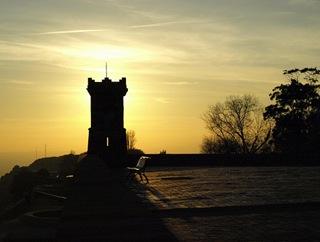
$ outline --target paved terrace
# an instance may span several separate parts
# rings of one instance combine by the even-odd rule
[[[104,163],[94,158],[88,157],[82,162],[78,178],[64,206],[62,217],[56,226],[45,225],[39,226],[20,223],[20,227],[7,225],[7,231],[11,231],[7,237],[9,241],[23,241],[27,238],[31,241],[134,241],[290,241],[320,241],[320,167],[188,167],[167,167],[149,168],[147,172],[150,181],[148,185],[137,181],[127,182],[124,171],[118,170],[109,170]]]
[[[146,203],[150,202],[158,209],[157,213],[169,230],[181,241],[320,241],[320,167],[210,167],[170,167],[165,168],[155,168],[149,169],[148,176],[151,184],[145,185],[136,182],[130,186]]]

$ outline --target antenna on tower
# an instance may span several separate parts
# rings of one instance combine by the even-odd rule
[[[105,69],[106,73],[106,77],[108,77],[107,72],[107,60],[106,62]]]

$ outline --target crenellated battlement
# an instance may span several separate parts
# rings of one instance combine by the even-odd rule
[[[119,83],[126,84],[126,79],[127,78],[123,77],[117,82],[113,82],[110,78],[107,77],[101,80],[103,81],[99,82],[96,82],[93,78],[89,77],[91,78],[88,78],[88,84],[93,83]]]
[[[120,94],[122,94],[123,97],[124,96],[128,90],[126,84],[126,79],[127,78],[123,77],[118,81],[115,82],[110,79],[111,78],[105,77],[101,82],[97,82],[93,79],[92,78],[88,78],[88,85],[87,89],[90,94],[91,94],[94,92],[117,93]]]

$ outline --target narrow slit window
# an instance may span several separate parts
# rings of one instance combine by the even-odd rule
[[[110,144],[109,141],[109,137],[106,137],[106,145],[108,148]]]

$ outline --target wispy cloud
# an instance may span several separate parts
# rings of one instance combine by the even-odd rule
[[[170,99],[160,97],[158,98],[153,99],[157,102],[164,104],[168,104],[172,102],[169,100]]]
[[[319,0],[289,0],[289,4],[302,5],[308,5],[319,4],[320,2]]]
[[[79,29],[75,30],[67,30],[57,31],[43,32],[39,33],[35,33],[35,35],[49,35],[66,34],[82,33],[97,32],[102,32],[107,30],[105,29]]]
[[[194,82],[178,81],[174,81],[172,82],[164,82],[165,85],[182,86],[187,85],[194,85],[198,84],[198,82]]]
[[[6,83],[18,85],[32,85],[35,83],[30,81],[16,80],[9,80],[7,81],[6,82]]]
[[[130,28],[148,28],[159,27],[171,25],[180,24],[191,24],[204,23],[208,21],[196,20],[186,20],[184,21],[174,21],[162,22],[149,24],[137,25],[130,26]]]

